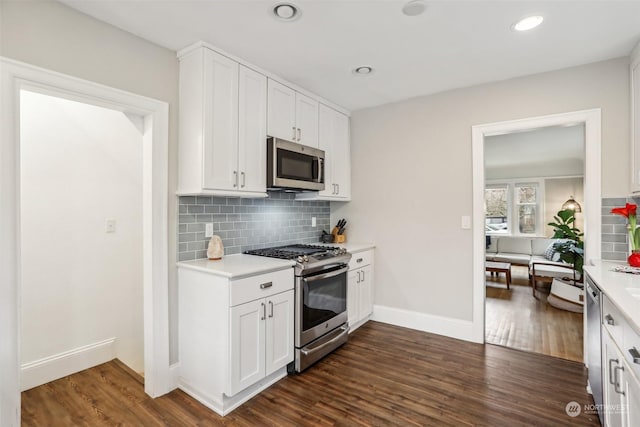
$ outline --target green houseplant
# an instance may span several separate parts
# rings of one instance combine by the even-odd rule
[[[551,238],[563,240],[554,244],[554,247],[559,254],[561,260],[573,265],[574,273],[574,284],[575,282],[575,273],[578,272],[582,278],[584,259],[584,243],[582,239],[584,235],[579,229],[575,227],[575,211],[566,209],[568,210],[560,210],[554,218],[555,222],[548,223],[554,230],[554,234]]]

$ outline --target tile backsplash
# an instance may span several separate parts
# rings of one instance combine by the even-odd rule
[[[199,196],[179,196],[178,243],[178,261],[206,258],[206,251],[209,239],[205,237],[205,223],[213,223],[214,233],[222,238],[226,255],[241,253],[245,250],[296,243],[313,243],[318,242],[323,229],[329,232],[330,206],[328,201],[296,201],[294,193],[278,192],[269,192],[269,197],[262,199],[249,199],[233,197]],[[316,217],[317,227],[311,227],[312,217]]]
[[[610,260],[625,261],[629,255],[629,249],[627,227],[627,222],[625,218],[620,215],[614,215],[610,213],[612,208],[624,206],[629,200],[625,198],[602,198],[602,205],[601,255],[603,260]]]

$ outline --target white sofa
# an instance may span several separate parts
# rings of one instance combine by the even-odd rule
[[[498,236],[492,235],[490,244],[486,251],[486,261],[503,262],[507,262],[516,265],[529,266],[529,276],[535,297],[536,283],[538,280],[550,281],[554,278],[573,278],[573,269],[572,265],[561,261],[557,262],[551,261],[545,257],[545,252],[550,245],[558,239],[531,237]],[[576,279],[580,278],[579,273],[576,273]]]

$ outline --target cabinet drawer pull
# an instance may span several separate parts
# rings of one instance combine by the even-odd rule
[[[265,289],[269,288],[273,286],[273,283],[271,282],[268,282],[260,284],[260,289]]]
[[[270,313],[268,317],[271,318],[273,318],[274,314],[274,305],[272,301],[269,301],[270,309]]]
[[[609,325],[615,325],[615,322],[613,318],[610,314],[607,314],[605,317],[606,323]]]
[[[265,320],[266,314],[266,306],[264,302],[261,302],[261,307],[262,315],[260,319],[261,320]]]
[[[301,141],[301,129],[299,128],[297,128],[298,136],[297,138],[298,142]]]
[[[246,184],[246,177],[245,172],[241,172],[242,182],[241,187],[244,188]]]
[[[355,261],[358,263],[359,263],[363,262],[363,258],[359,258]]]
[[[640,364],[640,352],[634,347],[628,350],[633,359],[634,364]]]
[[[296,127],[294,127],[296,126],[292,127],[293,132],[292,141],[296,141]]]
[[[233,181],[233,186],[234,188],[237,187],[238,183],[238,176],[237,171],[233,171],[233,176],[234,174]]]

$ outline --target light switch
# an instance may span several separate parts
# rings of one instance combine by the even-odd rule
[[[115,233],[116,231],[116,220],[112,218],[107,218],[105,221],[105,232],[108,233]]]
[[[213,236],[213,223],[206,223],[205,226],[205,237],[209,238]]]
[[[311,225],[312,227],[316,227],[317,225],[316,217],[312,217],[311,220]]]
[[[471,229],[471,217],[469,216],[462,216],[461,219],[461,225],[462,229]]]

